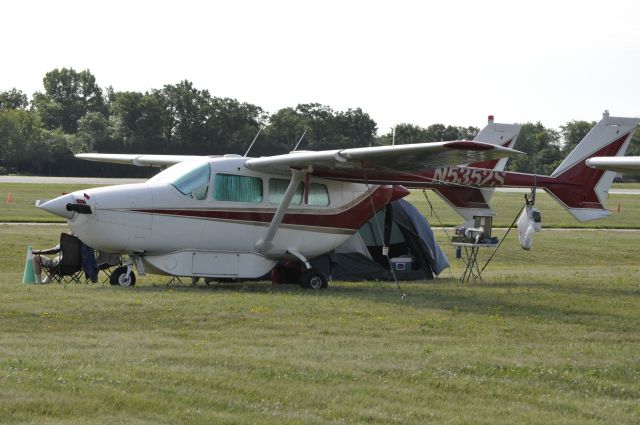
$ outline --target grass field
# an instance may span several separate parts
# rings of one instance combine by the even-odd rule
[[[0,222],[25,222],[29,221],[47,223],[64,223],[63,219],[35,208],[34,204],[37,199],[51,199],[62,194],[92,187],[84,185],[46,184],[16,184],[0,183]],[[613,213],[608,218],[587,223],[579,223],[571,216],[542,190],[537,193],[536,207],[542,211],[544,228],[640,228],[640,196],[630,195],[611,195],[606,205]],[[492,204],[497,213],[493,226],[508,227],[524,203],[523,193],[504,193],[496,192]],[[461,219],[438,195],[431,191],[426,191],[436,213],[440,218],[445,226],[452,226],[462,223]],[[423,212],[434,227],[439,225],[422,192],[416,189],[407,199]],[[613,185],[618,188],[636,188],[640,185],[632,183]],[[11,202],[6,202],[11,193]],[[620,212],[616,211],[620,204]]]
[[[38,209],[34,206],[36,200],[40,199],[44,200],[48,199],[52,199],[65,193],[69,193],[77,190],[86,189],[95,186],[62,184],[31,184],[9,183],[0,183],[0,222],[52,222],[63,223],[64,219]]]
[[[134,288],[115,288],[105,284],[59,285],[21,285],[26,245],[49,246],[65,227],[57,225],[0,225],[2,239],[0,289],[0,423],[87,424],[120,423],[319,423],[628,424],[640,423],[640,264],[640,232],[605,230],[548,230],[536,235],[532,252],[521,251],[512,232],[485,272],[486,285],[462,285],[456,280],[463,270],[441,231],[436,232],[453,265],[435,282],[401,284],[408,297],[402,302],[393,283],[372,282],[353,284],[333,282],[328,290],[317,293],[286,285],[272,287],[270,283],[220,284],[212,286],[168,285],[165,277],[145,277]]]

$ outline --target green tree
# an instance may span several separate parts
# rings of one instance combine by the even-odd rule
[[[154,153],[167,153],[167,138],[169,123],[169,114],[166,110],[163,97],[158,93],[118,92],[113,94],[110,104],[110,120],[112,132],[112,145],[96,144],[96,149],[101,150],[110,148],[117,149],[127,152]]]
[[[42,141],[33,147],[32,161],[29,170],[38,174],[65,176],[73,176],[77,174],[74,167],[75,160],[73,156],[73,151],[77,149],[77,143],[75,135],[66,134],[59,128],[54,130],[45,130]]]
[[[341,136],[341,145],[345,147],[361,147],[374,145],[375,135],[377,131],[377,124],[368,114],[363,112],[360,107],[355,109],[349,109],[344,112],[337,112],[335,117],[337,130]]]
[[[427,140],[431,142],[432,141],[440,141],[457,140],[457,133],[453,127],[449,126],[445,126],[442,124],[433,124],[426,128],[427,134]]]
[[[152,93],[145,93],[140,100],[139,105],[139,114],[134,123],[132,137],[125,145],[128,149],[132,149],[139,152],[168,153],[170,130],[170,118],[165,106],[162,97]]]
[[[190,81],[186,80],[174,85],[167,85],[162,89],[143,94],[135,92],[118,92],[110,94],[110,123],[112,131],[112,143],[120,146],[122,150],[130,152],[195,154],[206,155],[244,152],[266,118],[264,111],[259,107],[228,98],[212,97],[207,90],[197,90]]]
[[[207,90],[197,90],[190,81],[185,80],[175,85],[165,85],[163,89],[157,93],[163,100],[168,116],[169,140],[172,150],[178,150],[187,153],[195,153],[196,147],[205,144],[207,136],[206,123],[211,113],[210,104],[211,96]]]
[[[208,155],[210,154],[243,153],[265,120],[265,114],[261,108],[251,104],[238,102],[236,99],[212,97],[208,91],[196,89],[191,82],[185,80],[175,85],[166,85],[162,90],[154,92],[161,100],[167,114],[167,131],[168,149],[173,152]]]
[[[295,146],[298,141],[308,129],[307,122],[307,118],[298,113],[294,108],[289,107],[281,109],[269,117],[269,125],[265,128],[263,138],[252,151],[252,155],[282,154],[291,151]]]
[[[261,107],[251,104],[238,102],[236,99],[212,97],[209,102],[209,111],[206,123],[207,137],[203,154],[222,154],[229,153],[244,154],[257,133],[259,128],[264,126],[266,115]]]
[[[88,70],[77,72],[71,68],[61,68],[48,72],[43,79],[44,93],[38,92],[34,93],[33,105],[36,111],[40,114],[44,127],[51,130],[60,127],[66,134],[72,134],[76,132],[78,127],[78,120],[88,112],[99,112],[106,115],[107,111],[102,92],[96,81],[95,76]]]
[[[295,108],[284,108],[269,117],[269,124],[265,131],[266,142],[261,144],[260,149],[268,149],[268,152],[277,153],[284,153],[293,149],[304,133],[305,135],[298,149],[305,150],[318,150],[370,146],[375,142],[376,123],[365,113],[359,108],[349,110],[342,112],[335,112],[327,106],[315,103],[310,104],[301,104]]]
[[[446,126],[442,124],[434,124],[426,128],[411,124],[398,124],[395,129],[395,144],[402,144],[425,143],[440,141],[463,140],[471,140],[478,134],[479,129],[475,127],[466,127]],[[392,137],[392,130],[377,140],[382,144],[391,144]]]
[[[83,152],[93,152],[95,146],[108,145],[110,141],[110,137],[109,124],[107,119],[101,112],[88,112],[78,121],[77,146],[73,148],[74,153]]]
[[[513,171],[540,174],[550,174],[562,160],[563,156],[561,150],[559,133],[555,130],[546,128],[539,122],[535,123],[525,123],[522,127],[516,143],[516,148],[526,154],[511,158],[507,164],[507,169]]]
[[[627,151],[626,155],[631,156],[640,156],[640,127],[637,127],[631,140]]]
[[[138,92],[118,92],[113,94],[110,104],[110,116],[113,128],[113,136],[124,141],[133,138],[137,130],[137,122],[142,115],[142,102],[143,94]]]
[[[22,109],[26,109],[29,104],[27,96],[21,91],[14,88],[7,91],[0,91],[0,111],[5,110]]]
[[[16,171],[22,168],[26,164],[28,165],[31,159],[35,153],[34,148],[42,139],[43,135],[40,120],[36,113],[22,109],[12,109],[8,110],[0,110],[0,167],[5,168],[5,171],[12,170]]]
[[[579,121],[573,120],[560,127],[560,133],[564,141],[562,148],[563,157],[567,155],[573,150],[592,128],[596,125],[595,121],[587,122],[589,121]]]
[[[315,102],[310,104],[299,104],[296,108],[296,113],[300,115],[305,124],[306,133],[304,139],[300,144],[298,149],[321,150],[341,147],[341,145],[350,144],[349,141],[345,141],[343,136],[339,130],[337,125],[336,114],[330,107]]]
[[[433,141],[432,136],[428,130],[422,127],[412,124],[405,123],[395,126],[395,144],[409,144],[429,142]],[[387,134],[388,144],[393,143],[393,129]]]

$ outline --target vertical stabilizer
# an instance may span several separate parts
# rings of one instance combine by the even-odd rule
[[[604,208],[604,201],[615,176],[615,172],[595,169],[588,167],[585,162],[589,158],[599,156],[622,156],[626,151],[639,120],[634,118],[611,117],[606,110],[602,118],[565,159],[552,174],[553,181],[544,185],[545,189],[553,196],[579,221],[587,221],[607,216],[609,212]]]
[[[495,123],[493,114],[488,117],[488,123],[476,136],[473,140],[477,141],[510,148],[514,148],[515,143],[521,129],[521,125],[517,124],[511,124]],[[479,162],[467,165],[469,167],[475,168],[492,169],[496,171],[504,171],[508,158],[504,157],[496,160]]]
[[[434,189],[453,209],[467,221],[473,220],[473,216],[492,216],[496,214],[490,206],[490,202],[495,189],[490,187],[482,188],[476,188],[465,186],[458,186],[454,187],[446,186],[441,186]],[[489,115],[487,124],[476,136],[473,140],[477,141],[505,147],[514,148],[515,143],[521,129],[521,125],[517,124],[512,124],[494,123],[494,115]],[[485,161],[464,165],[468,168],[485,169],[496,171],[504,171],[508,158],[501,158],[496,160]]]

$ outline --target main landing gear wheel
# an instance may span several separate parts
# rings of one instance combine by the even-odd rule
[[[116,286],[120,286],[125,287],[134,286],[136,282],[136,277],[132,270],[127,277],[127,269],[126,265],[118,268],[110,275],[110,284]]]
[[[326,277],[321,273],[313,269],[309,269],[304,272],[301,276],[300,281],[301,286],[315,290],[324,289],[328,287],[328,283]]]

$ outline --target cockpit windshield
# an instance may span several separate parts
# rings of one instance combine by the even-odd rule
[[[168,168],[150,179],[149,182],[154,183],[168,183],[172,185],[185,196],[199,200],[204,200],[207,196],[209,185],[211,171],[209,162],[197,161],[185,161]]]

